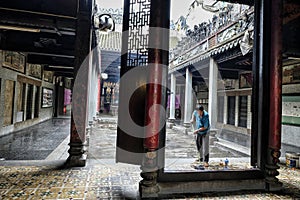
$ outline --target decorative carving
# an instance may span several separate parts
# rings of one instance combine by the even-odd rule
[[[24,73],[25,65],[25,55],[22,54],[17,52],[7,51],[2,51],[3,57],[3,67],[9,68],[16,71],[23,73]],[[0,56],[2,56],[1,54],[1,50],[0,52]]]
[[[158,173],[157,162],[157,152],[155,151],[148,151],[144,154],[143,163],[141,167],[142,171],[141,174],[140,174],[143,179],[139,182],[140,194],[142,195],[142,199],[143,198],[157,197],[158,191],[159,193],[159,188],[157,184],[157,177]]]
[[[39,79],[42,79],[42,65],[36,64],[28,64],[28,75]]]
[[[268,151],[268,162],[266,165],[265,174],[266,172],[266,189],[269,191],[277,191],[282,189],[282,183],[277,179],[279,178],[275,177],[279,175],[278,168],[279,170],[279,166],[278,166],[280,154],[281,154],[279,150],[269,148]]]
[[[272,160],[273,164],[275,165],[279,163],[279,160],[281,153],[279,150],[274,150],[274,148],[271,152]]]
[[[254,12],[251,8],[242,12],[242,14],[239,14],[238,18],[233,16],[232,9],[230,5],[220,11],[219,16],[214,15],[211,21],[207,22],[203,22],[198,25],[195,25],[193,30],[189,29],[185,32],[187,37],[183,37],[181,41],[179,41],[176,47],[170,51],[170,58],[174,60],[175,67],[183,63],[184,63],[192,57],[202,54],[208,49],[214,49],[215,46],[221,43],[225,44],[218,48],[228,48],[226,41],[229,40],[240,33],[246,32],[241,45],[247,46],[243,54],[249,53],[252,48],[253,33],[254,19]],[[228,26],[225,28],[223,27]]]
[[[128,44],[128,49],[127,66],[145,66],[148,62],[148,48],[149,34],[150,12],[150,6],[151,0],[130,0],[130,5],[129,24],[129,28],[128,35],[129,33]]]
[[[44,81],[52,83],[53,82],[53,78],[54,72],[52,71],[45,71],[44,69],[43,73],[43,77]]]

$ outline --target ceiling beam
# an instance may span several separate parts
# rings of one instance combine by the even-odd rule
[[[76,17],[78,5],[79,0],[32,0],[28,1],[20,0],[11,0],[9,1],[0,1],[0,7],[3,9],[12,9],[19,12],[27,12],[36,13],[40,15],[51,15],[63,17]]]
[[[58,56],[54,55],[53,56],[45,55],[40,55],[28,54],[27,58],[27,62],[29,63],[36,64],[42,64],[54,66],[59,66],[74,67],[75,63],[75,58],[73,57],[74,58],[67,57],[63,57],[63,55]]]
[[[55,72],[54,75],[56,76],[60,76],[65,77],[74,78],[74,73],[72,72]]]
[[[67,31],[67,30],[71,31],[75,31],[76,27],[76,20],[74,19],[64,19],[46,16],[40,16],[35,14],[27,13],[22,13],[6,10],[1,10],[1,7],[0,9],[1,14],[0,18],[0,22],[5,24],[8,25],[15,25],[33,27],[37,27],[45,29],[53,29],[55,28],[59,30],[63,30]]]
[[[239,72],[237,71],[223,70],[219,70],[220,74],[223,80],[224,79],[238,79],[239,77]]]
[[[50,67],[44,66],[44,70],[49,71],[60,72],[64,73],[68,73],[73,74],[74,69],[72,68],[60,68]]]
[[[16,31],[0,31],[0,49],[4,50],[24,52],[34,52],[42,54],[52,54],[59,55],[74,56],[75,48],[74,44],[75,36],[63,36],[61,37],[56,35],[50,34],[33,33]]]
[[[219,1],[223,1],[227,2],[232,3],[244,4],[252,6],[254,5],[254,1],[252,0],[217,0]]]

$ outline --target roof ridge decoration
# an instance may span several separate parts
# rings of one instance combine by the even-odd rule
[[[214,34],[207,37],[203,40],[199,42],[190,41],[189,37],[182,38],[187,42],[184,45],[173,49],[170,53],[170,73],[176,70],[178,70],[194,63],[204,59],[210,56],[218,54],[233,48],[240,44],[243,55],[247,53],[252,49],[253,29],[254,17],[254,13],[252,9],[248,12],[243,13],[241,17],[235,21],[222,28]],[[181,44],[181,42],[178,43]]]

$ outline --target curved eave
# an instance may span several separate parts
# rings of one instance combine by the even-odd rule
[[[244,34],[244,32],[240,33],[230,39],[227,40],[218,45],[213,47],[210,49],[206,50],[206,51],[199,54],[194,55],[190,58],[177,65],[176,66],[169,69],[169,73],[176,71],[200,61],[212,56],[222,53],[235,47],[238,46]],[[183,56],[185,55],[180,55]]]

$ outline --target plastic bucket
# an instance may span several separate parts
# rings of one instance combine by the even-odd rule
[[[299,166],[300,154],[299,154],[292,152],[287,152],[286,155],[286,166],[292,168],[299,168]]]

